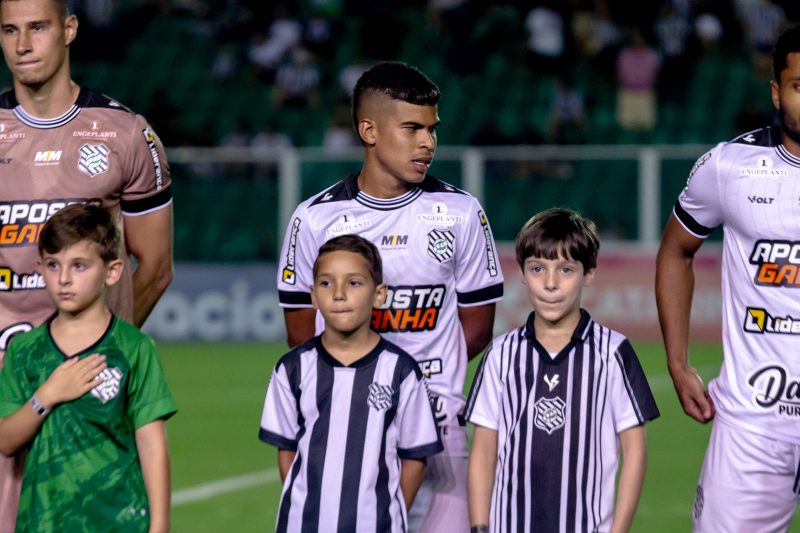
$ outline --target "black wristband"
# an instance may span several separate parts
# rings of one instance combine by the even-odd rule
[[[479,524],[481,525],[475,525],[470,527],[470,533],[489,533],[489,526],[484,524]]]

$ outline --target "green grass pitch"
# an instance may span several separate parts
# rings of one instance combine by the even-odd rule
[[[159,348],[168,381],[178,404],[179,412],[168,424],[174,498],[172,516],[173,530],[177,533],[260,532],[273,531],[281,483],[275,478],[277,450],[260,442],[257,437],[263,398],[270,373],[277,359],[285,351],[284,344],[163,344]],[[647,426],[649,462],[647,477],[632,531],[653,533],[690,531],[691,513],[695,487],[710,427],[695,423],[682,413],[667,373],[663,349],[659,344],[634,343],[655,395],[662,416]],[[721,357],[720,345],[696,345],[692,351],[692,362],[706,381],[717,373]],[[476,364],[470,365],[470,380]],[[796,524],[790,531],[800,532]]]

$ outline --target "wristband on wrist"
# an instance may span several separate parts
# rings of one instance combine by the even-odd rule
[[[475,525],[470,527],[470,533],[488,533],[489,529],[488,525],[482,524],[478,525]]]
[[[46,408],[38,399],[34,393],[30,398],[29,402],[35,413],[43,417],[48,415],[50,413],[51,409]]]

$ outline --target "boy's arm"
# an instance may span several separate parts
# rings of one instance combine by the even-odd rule
[[[145,484],[150,510],[150,533],[165,533],[169,531],[170,523],[170,469],[164,420],[155,420],[137,429],[135,435],[137,451]]]
[[[685,413],[699,422],[704,423],[712,419],[715,413],[713,403],[695,369],[690,366],[688,352],[689,322],[694,284],[693,259],[703,240],[692,235],[683,228],[674,214],[670,219],[663,235],[657,257],[656,278],[656,296],[659,319],[668,360],[668,367],[676,391]]]
[[[401,459],[401,466],[400,487],[405,500],[406,510],[410,509],[414,500],[415,496],[425,477],[426,467],[426,461],[423,459]]]
[[[473,437],[472,448],[469,455],[468,466],[468,502],[470,525],[475,526],[483,525],[488,527],[492,490],[494,485],[495,471],[497,459],[498,432],[488,428],[476,425]]]
[[[285,481],[292,463],[294,460],[296,455],[296,451],[280,449],[278,451],[278,463],[281,480]]]
[[[53,409],[56,405],[79,398],[97,385],[95,379],[106,366],[105,355],[93,354],[83,359],[71,358],[59,365],[39,388],[34,395],[39,404],[48,411]],[[13,455],[34,438],[39,431],[44,421],[46,415],[35,412],[33,406],[27,403],[5,419],[0,419],[0,452],[8,456]]]
[[[629,531],[641,493],[647,464],[646,443],[646,438],[644,425],[638,425],[623,431],[619,435],[622,452],[622,465],[619,477],[618,488],[611,532],[616,533],[623,533]]]

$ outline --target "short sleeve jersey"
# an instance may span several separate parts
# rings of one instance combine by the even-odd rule
[[[12,335],[43,323],[55,309],[44,289],[44,283],[37,266],[38,254],[36,245],[42,224],[57,210],[71,203],[97,203],[109,208],[119,223],[123,216],[137,216],[162,208],[171,202],[169,169],[162,144],[145,119],[102,94],[82,88],[74,105],[61,117],[44,121],[29,115],[16,101],[12,91],[0,94],[0,174],[6,183],[0,189],[0,355]],[[133,310],[131,271],[127,263],[123,278],[109,294],[108,303],[122,318],[131,319]]]
[[[313,282],[312,268],[320,246],[335,236],[352,233],[358,234],[374,243],[379,248],[383,261],[384,282],[390,287],[384,307],[373,311],[372,328],[413,356],[428,378],[431,392],[442,404],[439,416],[447,417],[439,423],[445,425],[454,424],[464,405],[462,390],[466,374],[467,357],[465,340],[458,316],[458,306],[473,306],[496,302],[502,297],[503,279],[489,222],[477,200],[467,193],[428,175],[420,185],[401,197],[385,200],[372,198],[358,189],[356,176],[353,175],[300,204],[291,218],[284,239],[279,265],[278,282],[280,305],[284,307],[311,307],[310,288]],[[318,314],[317,333],[323,329],[322,317]]]
[[[490,513],[490,530],[494,532],[523,531],[609,531],[611,524],[619,456],[618,433],[658,417],[659,413],[645,376],[632,346],[624,336],[593,321],[584,310],[569,343],[553,358],[536,339],[532,313],[525,325],[498,337],[491,343],[477,371],[467,403],[466,416],[470,422],[498,432],[498,456]]]
[[[133,326],[115,317],[100,340],[76,356],[82,358],[94,353],[105,354],[107,367],[100,375],[102,382],[88,393],[76,400],[57,405],[47,417],[31,444],[25,461],[16,532],[21,533],[34,532],[95,531],[143,532],[148,530],[150,519],[148,501],[136,448],[135,431],[149,422],[170,417],[177,409],[166,385],[153,341]],[[22,407],[66,357],[53,342],[48,323],[15,337],[8,350],[5,365],[0,374],[0,418],[8,417]]]
[[[720,375],[711,382],[709,387],[719,418],[730,424],[773,438],[800,444],[800,394],[800,361],[796,355],[800,350],[800,159],[789,153],[781,143],[781,132],[777,126],[746,133],[730,142],[719,144],[696,162],[687,183],[674,208],[674,215],[687,231],[699,238],[706,238],[718,224],[724,228],[722,279],[723,340],[724,360]]]
[[[354,531],[397,532],[406,531],[407,523],[406,511],[400,487],[400,459],[422,459],[442,450],[424,378],[414,359],[397,346],[383,339],[369,353],[345,367],[326,351],[318,336],[286,354],[277,364],[268,387],[261,422],[260,439],[281,449],[295,451],[296,456],[284,483],[276,527],[277,532],[298,531]]]

